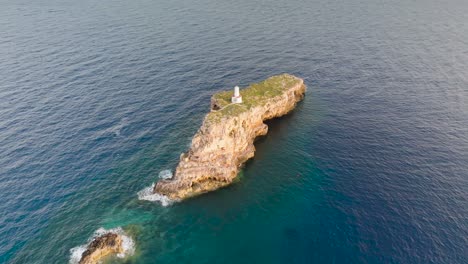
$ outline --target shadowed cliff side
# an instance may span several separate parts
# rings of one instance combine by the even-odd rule
[[[235,179],[242,164],[254,156],[255,148],[253,144],[256,137],[267,134],[268,126],[262,122],[266,120],[282,116],[293,110],[298,102],[304,98],[306,87],[302,79],[288,74],[284,74],[271,77],[262,82],[251,85],[241,91],[243,103],[235,104],[231,103],[232,91],[216,93],[211,100],[211,112],[206,115],[202,125],[193,138],[190,149],[182,154],[173,179],[159,181],[152,192],[164,195],[174,200],[180,200],[220,188],[229,184]]]

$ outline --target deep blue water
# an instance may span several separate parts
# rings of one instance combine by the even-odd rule
[[[150,1],[94,0],[0,1],[0,263],[65,263],[69,261],[71,248],[84,244],[97,228],[122,227],[135,238],[136,252],[131,258],[110,261],[124,263],[468,263],[468,0],[331,0]],[[180,153],[186,150],[208,109],[210,94],[239,85],[244,86],[284,71],[304,78],[309,89],[305,99],[291,115],[269,122],[270,134],[257,142],[256,158],[248,162],[233,186],[168,207],[138,199],[137,192],[156,181],[160,171],[175,168]]]

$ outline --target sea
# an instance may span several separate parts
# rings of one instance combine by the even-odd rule
[[[0,0],[0,263],[74,263],[92,237],[112,230],[126,235],[128,253],[106,259],[105,263],[266,263],[270,264],[339,263],[468,263],[468,1],[464,0],[147,0]],[[147,191],[158,179],[171,177],[181,153],[187,150],[209,107],[211,95],[216,92],[246,86],[280,73],[289,73],[303,78],[308,88],[305,99],[288,115],[268,122],[269,134],[257,140],[255,157],[246,163],[234,185],[178,203],[147,195]]]

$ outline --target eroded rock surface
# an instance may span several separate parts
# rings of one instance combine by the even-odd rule
[[[161,180],[155,186],[153,192],[164,195],[174,200],[180,200],[220,188],[229,184],[235,179],[242,164],[254,156],[255,148],[253,143],[256,137],[267,134],[268,126],[262,122],[266,120],[282,116],[293,110],[298,102],[303,99],[306,89],[303,80],[292,75],[284,74],[271,77],[260,83],[254,84],[240,91],[244,101],[240,104],[231,104],[230,100],[232,95],[231,91],[216,93],[211,100],[211,112],[206,115],[202,125],[193,138],[190,149],[181,155],[179,163],[171,180]]]
[[[86,250],[82,254],[79,264],[94,264],[99,263],[100,260],[105,257],[112,254],[120,254],[124,252],[123,239],[121,235],[114,233],[106,233],[104,234],[93,239],[93,240],[88,246]]]

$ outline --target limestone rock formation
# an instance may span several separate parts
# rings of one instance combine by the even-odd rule
[[[79,264],[93,264],[100,263],[101,259],[111,254],[120,254],[124,252],[123,239],[121,235],[114,233],[106,233],[104,234],[93,239],[93,240],[88,246],[86,250],[82,254]]]
[[[236,104],[231,103],[232,91],[216,93],[211,100],[211,112],[206,115],[202,125],[193,138],[190,149],[185,153],[181,154],[180,160],[172,180],[161,180],[155,186],[153,192],[164,195],[174,200],[180,200],[206,192],[214,190],[232,183],[243,163],[254,156],[255,148],[253,143],[256,137],[267,134],[268,126],[262,122],[266,120],[282,116],[293,110],[298,102],[303,99],[306,89],[303,80],[291,75],[284,74],[271,77],[262,82],[254,84],[240,91],[244,102]]]

